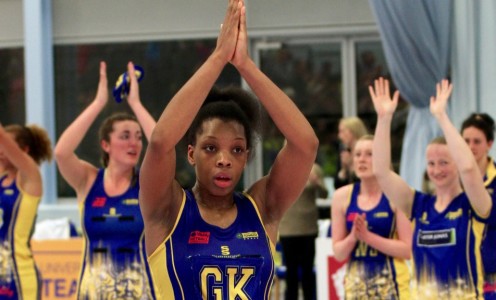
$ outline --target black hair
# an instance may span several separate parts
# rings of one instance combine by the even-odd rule
[[[222,89],[214,86],[207,96],[203,104],[187,132],[187,143],[195,146],[197,134],[201,133],[203,122],[216,118],[225,121],[233,121],[237,122],[243,126],[247,143],[247,149],[252,149],[254,145],[261,128],[261,108],[257,99],[250,93],[238,87],[231,86]],[[254,152],[252,150],[250,154]]]
[[[494,137],[495,123],[491,116],[486,113],[472,113],[468,118],[464,120],[462,124],[461,131],[462,132],[467,128],[471,127],[475,127],[483,132],[488,142],[494,141]]]

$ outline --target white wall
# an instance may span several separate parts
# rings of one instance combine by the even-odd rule
[[[22,16],[23,12],[22,1],[18,0],[0,0],[0,48],[11,47],[20,47],[23,43],[23,29],[24,29]]]
[[[215,36],[225,11],[227,0],[149,0],[145,1],[127,0],[52,0],[53,12],[53,29],[54,43],[61,44],[84,42],[134,41],[142,40],[208,37]],[[325,30],[329,31],[358,26],[376,26],[367,0],[314,0],[310,1],[294,0],[247,0],[248,25],[252,37],[279,30],[286,33],[295,30]],[[22,0],[0,0],[0,48],[22,46],[24,33]]]

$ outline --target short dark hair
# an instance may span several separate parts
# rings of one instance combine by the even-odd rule
[[[487,141],[494,141],[494,137],[495,123],[491,116],[486,113],[472,113],[468,118],[463,121],[461,129],[462,134],[465,129],[470,127],[474,127],[478,129],[483,132],[485,136]]]
[[[248,149],[252,149],[254,145],[261,128],[261,108],[257,99],[250,93],[238,87],[231,86],[222,89],[214,86],[207,96],[203,104],[187,132],[187,143],[195,146],[197,134],[201,133],[203,122],[216,118],[225,121],[234,121],[242,125],[244,129]]]

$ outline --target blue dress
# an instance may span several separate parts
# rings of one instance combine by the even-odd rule
[[[441,213],[435,209],[436,196],[417,192],[414,197],[411,218],[414,223],[413,248],[413,256],[415,279],[413,286],[414,295],[418,299],[483,299],[483,274],[480,247],[483,233],[487,223],[494,222],[494,208],[489,216],[481,216],[472,208],[467,195],[463,192],[454,198],[450,204]]]
[[[409,283],[410,281],[409,270],[406,264],[405,260],[389,256],[382,253],[363,242],[359,241],[351,253],[347,266],[347,270],[345,278],[345,295],[346,299],[410,299]],[[346,212],[346,224],[348,232],[352,230],[354,218],[359,214],[365,213],[369,231],[374,233],[384,238],[393,239],[397,237],[396,226],[396,218],[395,213],[392,209],[387,198],[383,194],[377,206],[369,210],[363,210],[358,205],[358,199],[361,183],[357,181],[353,186]]]
[[[138,202],[139,184],[137,176],[127,191],[121,195],[111,197],[106,194],[103,184],[104,169],[100,169],[92,187],[85,201],[81,203],[84,244],[84,255],[78,290],[78,299],[155,299],[155,291],[147,263],[144,245],[144,226]]]
[[[182,299],[186,300],[209,299],[223,300],[236,299],[247,299],[268,300],[274,273],[273,253],[275,249],[266,233],[254,201],[247,194],[235,193],[234,198],[238,213],[236,219],[229,227],[224,229],[207,223],[201,217],[196,201],[192,192],[188,190],[184,194],[182,206],[175,226],[172,232],[154,252],[149,259],[155,281],[161,286],[161,298],[169,300]]]
[[[22,191],[14,181],[8,186],[2,186],[7,176],[0,177],[0,299],[21,299],[30,300],[39,299],[40,295],[40,278],[34,261],[29,242],[34,229],[38,206],[40,202],[40,197],[29,195]]]

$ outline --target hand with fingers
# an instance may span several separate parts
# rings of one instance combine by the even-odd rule
[[[369,228],[368,230],[368,225],[365,214],[361,214],[356,217],[354,221],[354,225],[355,235],[357,239],[366,243],[367,243],[367,238],[370,233]]]
[[[227,63],[232,60],[235,53],[236,45],[238,38],[240,18],[242,8],[244,8],[243,2],[240,0],[229,0],[228,6],[224,20],[220,27],[220,32],[217,41],[216,47],[214,51],[219,53],[219,57]]]
[[[446,110],[447,102],[451,94],[453,86],[447,79],[443,79],[442,81],[436,84],[436,96],[432,96],[430,99],[430,112],[434,117],[438,117],[445,114]]]
[[[378,116],[392,116],[398,104],[399,96],[399,92],[395,91],[391,99],[390,92],[389,81],[381,77],[373,82],[375,87],[369,86],[369,92],[373,102],[374,107]]]
[[[127,97],[128,104],[132,107],[134,104],[139,103],[141,102],[139,94],[139,89],[138,78],[137,80],[134,64],[130,61],[127,66],[127,75],[130,81],[130,88],[129,93]]]
[[[236,67],[240,66],[250,59],[248,52],[248,39],[246,21],[246,9],[243,0],[240,1],[241,6],[239,26],[239,31],[237,39],[236,47],[234,55],[231,61],[232,64]]]
[[[99,102],[104,106],[108,101],[109,93],[108,89],[108,85],[106,69],[106,63],[102,61],[101,63],[100,61],[99,80],[97,92],[97,93],[94,100],[95,102]]]

